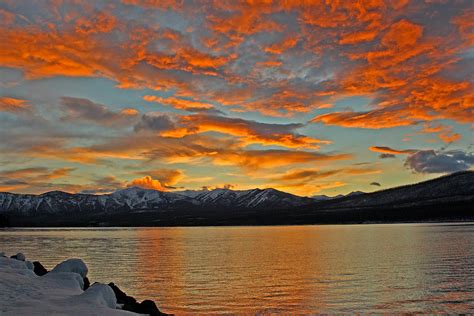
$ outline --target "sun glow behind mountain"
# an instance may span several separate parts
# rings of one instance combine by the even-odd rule
[[[72,192],[105,193],[132,186],[168,191],[221,187],[243,189],[272,187],[299,195],[327,194],[332,195],[359,190],[366,191],[432,178],[444,173],[473,169],[472,130],[474,115],[474,94],[472,75],[474,13],[471,1],[333,1],[215,1],[75,1],[53,2],[3,1],[0,7],[0,191],[31,193],[59,190]]]

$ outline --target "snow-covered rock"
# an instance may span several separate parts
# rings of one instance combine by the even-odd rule
[[[51,271],[51,273],[66,272],[71,272],[79,274],[82,278],[86,278],[88,271],[88,269],[86,265],[81,259],[77,259],[73,258],[74,259],[69,259],[62,262],[54,267]]]
[[[95,283],[85,291],[81,295],[81,299],[89,301],[91,304],[95,304],[109,307],[110,308],[116,308],[117,304],[117,300],[114,292],[111,287],[105,284]]]
[[[25,261],[27,268],[31,270],[34,270],[34,264],[30,261]]]
[[[26,260],[26,258],[24,254],[22,253],[17,253],[16,255],[12,256],[12,258],[17,260],[24,261]]]
[[[60,271],[52,272],[40,277],[27,267],[27,262],[0,256],[0,315],[4,316],[17,315],[102,315],[137,315],[116,308],[116,299],[113,291],[108,285],[96,284],[90,287],[87,291],[83,291],[81,284],[83,279],[82,275],[87,271],[78,261],[68,262],[62,265]]]

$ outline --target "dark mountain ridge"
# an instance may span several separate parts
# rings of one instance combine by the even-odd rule
[[[470,171],[466,171],[444,176],[419,183],[401,186],[377,191],[373,192],[354,195],[348,195],[341,198],[322,202],[318,206],[318,208],[328,209],[347,208],[360,208],[394,204],[399,205],[403,205],[409,203],[429,203],[437,201],[453,201],[472,198],[474,194],[474,172]]]
[[[36,195],[27,195],[8,193],[0,193],[0,224],[15,226],[191,226],[214,225],[268,225],[341,223],[447,221],[474,221],[474,171],[465,171],[418,183],[369,193],[349,194],[343,197],[323,201],[300,197],[273,189],[259,189],[235,191],[226,189],[194,191],[166,192],[136,188],[129,188],[105,195],[73,194],[57,191]]]

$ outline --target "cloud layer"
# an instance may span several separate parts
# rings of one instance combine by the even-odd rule
[[[474,154],[461,151],[443,151],[437,152],[433,150],[423,150],[409,156],[405,162],[405,166],[418,173],[451,173],[470,169],[474,164]]]
[[[238,188],[276,186],[282,189],[309,195],[318,191],[372,189],[379,180],[386,186],[400,184],[402,174],[415,181],[430,173],[444,173],[472,168],[470,145],[474,120],[474,89],[471,75],[474,13],[471,1],[212,1],[205,5],[191,1],[161,1],[133,0],[88,2],[68,1],[6,1],[0,4],[0,155],[3,189],[36,192],[52,187],[88,192],[106,192],[131,185],[167,190],[179,187],[217,187],[230,182]],[[52,173],[70,169],[62,177],[51,178]],[[382,175],[359,182],[357,175],[369,176]],[[17,170],[30,170],[30,174],[21,174]]]

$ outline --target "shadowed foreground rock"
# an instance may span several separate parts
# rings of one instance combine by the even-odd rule
[[[48,271],[39,261],[35,261],[33,262],[34,268],[34,273],[39,276],[42,276],[48,273]]]
[[[107,284],[111,287],[114,292],[117,299],[117,304],[123,304],[123,310],[125,310],[141,314],[147,314],[152,316],[169,315],[161,312],[153,301],[149,300],[145,300],[140,303],[137,302],[135,298],[129,296],[124,292],[116,285],[112,283]]]
[[[90,282],[88,278],[86,277],[83,278],[84,285],[83,290],[87,290],[90,286]]]

